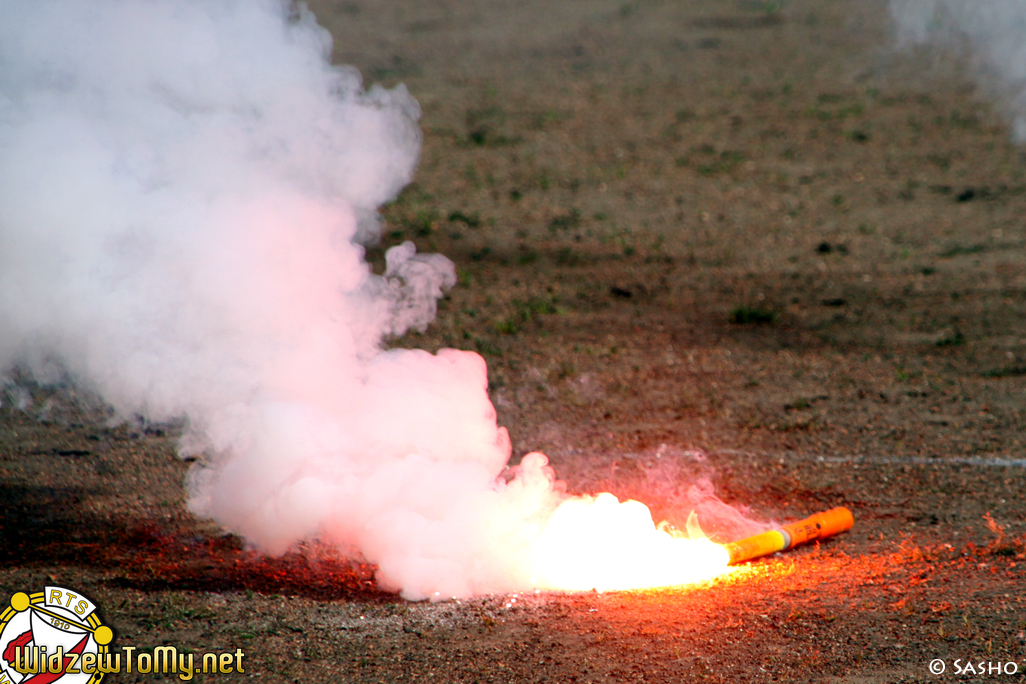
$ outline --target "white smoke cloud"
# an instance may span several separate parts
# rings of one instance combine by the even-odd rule
[[[1007,102],[1012,121],[1012,133],[1017,142],[1026,142],[1026,3],[1022,0],[891,0],[890,7],[899,41],[902,45],[926,44],[953,51],[960,51],[968,47],[977,64],[982,81],[989,86],[995,85],[1002,99]]]
[[[533,586],[530,547],[564,494],[542,454],[527,455],[509,478],[502,477],[511,445],[488,398],[485,363],[476,353],[382,349],[383,338],[427,325],[444,290],[456,283],[453,264],[439,255],[417,255],[411,243],[388,250],[384,275],[371,273],[359,244],[376,236],[376,209],[410,180],[419,150],[418,106],[403,88],[364,90],[356,71],[329,65],[331,38],[308,11],[278,0],[0,0],[0,371],[24,367],[44,382],[67,374],[108,401],[121,417],[187,418],[180,452],[198,458],[189,475],[190,506],[268,553],[281,553],[300,540],[316,539],[357,552],[379,566],[378,581],[410,598],[447,597]]]
[[[357,72],[329,65],[331,38],[310,13],[279,0],[0,0],[0,370],[19,364],[44,381],[64,373],[103,396],[123,416],[140,413],[154,420],[187,417],[182,453],[200,456],[189,477],[190,506],[268,552],[280,553],[299,540],[318,538],[357,550],[380,567],[379,580],[413,598],[462,595],[526,585],[517,557],[532,532],[531,517],[543,516],[559,498],[542,457],[529,458],[512,485],[498,478],[511,454],[506,430],[497,427],[481,357],[463,352],[382,351],[382,337],[425,326],[434,316],[436,299],[455,282],[453,264],[439,255],[417,255],[411,243],[388,250],[386,274],[372,275],[358,243],[374,236],[376,209],[409,181],[419,152],[418,107],[404,89],[363,91]]]

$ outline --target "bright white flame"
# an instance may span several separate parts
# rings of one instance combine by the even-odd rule
[[[532,560],[535,584],[543,588],[575,590],[616,590],[676,585],[711,579],[727,570],[730,556],[723,547],[702,536],[683,538],[656,527],[647,506],[636,501],[619,502],[613,494],[603,493],[595,497],[570,498],[559,506],[532,548]],[[689,529],[698,527],[689,521]]]

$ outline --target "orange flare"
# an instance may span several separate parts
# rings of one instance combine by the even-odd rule
[[[813,515],[808,518],[782,526],[780,530],[772,530],[724,545],[730,556],[730,565],[792,548],[798,545],[835,535],[851,529],[854,521],[851,513],[847,508],[838,507],[833,509]]]

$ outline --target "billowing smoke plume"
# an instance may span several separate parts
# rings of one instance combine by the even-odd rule
[[[530,545],[563,495],[542,455],[526,456],[512,479],[500,477],[511,451],[488,397],[485,363],[476,353],[383,350],[382,340],[431,321],[438,296],[455,282],[453,265],[441,255],[418,255],[409,243],[389,250],[385,275],[371,273],[359,244],[377,231],[375,210],[410,180],[419,148],[418,107],[405,90],[363,89],[357,72],[329,65],[331,39],[307,11],[278,0],[0,0],[0,372],[20,365],[43,381],[65,374],[101,395],[122,416],[141,414],[155,420],[186,417],[181,453],[198,457],[189,477],[190,506],[268,552],[281,553],[298,541],[316,538],[359,553],[379,566],[379,581],[411,598],[460,596],[529,586],[533,580]]]
[[[894,19],[899,41],[903,44],[931,44],[947,49],[960,50],[968,48],[978,67],[980,75],[989,86],[995,86],[1001,98],[1008,102],[1012,120],[1012,133],[1017,142],[1026,142],[1026,0],[891,0],[891,13]]]

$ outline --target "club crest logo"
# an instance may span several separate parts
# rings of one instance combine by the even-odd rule
[[[92,684],[98,684],[109,667],[104,667],[104,659],[108,659],[114,631],[101,623],[96,611],[96,605],[79,591],[57,586],[46,586],[44,591],[30,594],[19,592],[11,597],[10,606],[0,614],[0,684]]]

